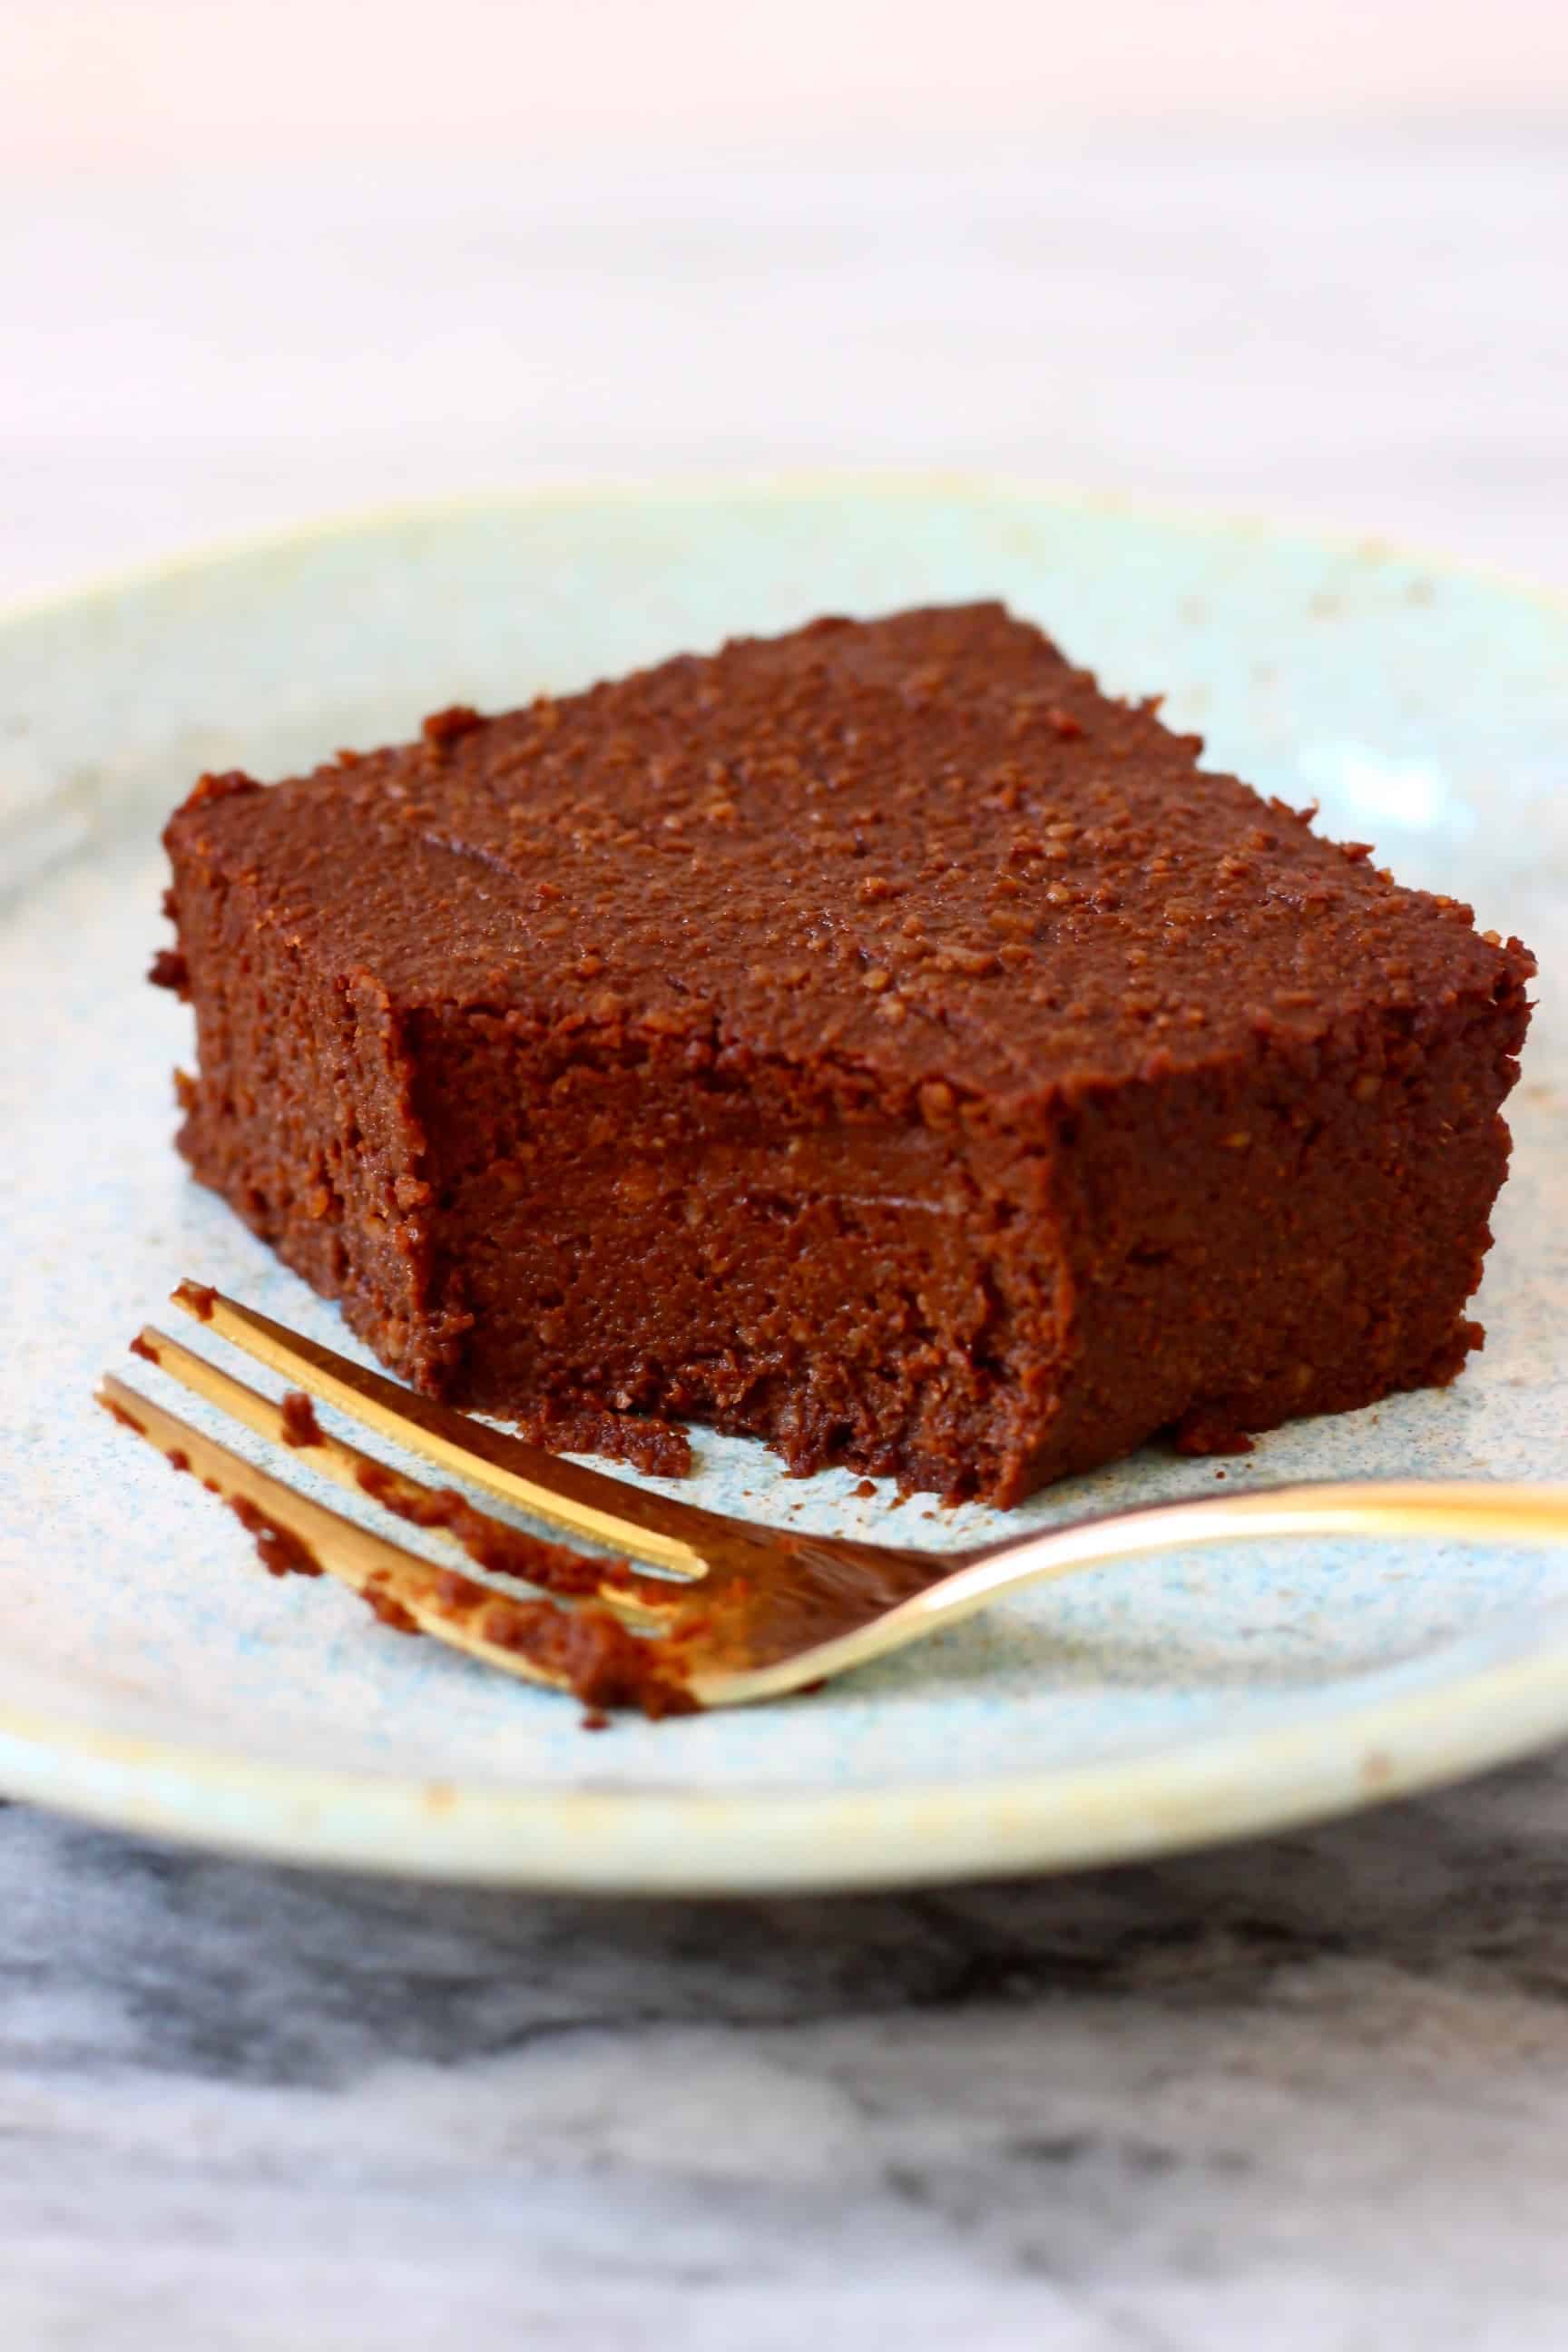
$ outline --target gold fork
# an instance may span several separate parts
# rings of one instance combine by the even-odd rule
[[[1310,1535],[1549,1543],[1568,1538],[1568,1486],[1464,1482],[1352,1482],[1289,1486],[1159,1503],[941,1554],[752,1525],[567,1462],[411,1391],[201,1285],[183,1283],[173,1296],[185,1311],[297,1386],[279,1404],[150,1326],[132,1349],[263,1437],[299,1449],[313,1468],[460,1548],[481,1573],[439,1565],[321,1506],[209,1438],[112,1374],[101,1381],[99,1401],[180,1468],[191,1470],[239,1513],[273,1572],[328,1573],[361,1593],[386,1623],[431,1635],[508,1673],[575,1694],[592,1707],[636,1704],[654,1715],[763,1700],[816,1685],[931,1634],[1023,1588],[1122,1559],[1244,1538]],[[431,1488],[320,1428],[310,1397],[534,1516],[629,1557],[585,1557],[494,1519],[451,1488]]]

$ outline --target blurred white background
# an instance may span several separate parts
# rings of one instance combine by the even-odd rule
[[[0,12],[0,594],[343,505],[581,476],[826,465],[992,467],[1137,494],[1173,495],[1437,545],[1568,579],[1568,0],[804,0],[765,10],[719,0],[5,0]]]

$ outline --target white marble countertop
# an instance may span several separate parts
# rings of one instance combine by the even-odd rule
[[[1561,1758],[1357,1822],[1162,1868],[901,1898],[700,1906],[530,1899],[303,1875],[163,1850],[7,1807],[0,1822],[0,2341],[19,2352],[348,2352],[360,2347],[830,2347],[893,2331],[902,2346],[1105,2352],[1312,2351],[1556,2352],[1568,2332],[1568,1762]],[[0,542],[0,594],[331,506],[582,474],[830,463],[979,465],[1268,509],[1339,530],[1404,536],[1568,581],[1568,318],[1560,273],[1568,140],[1542,130],[1380,147],[1365,135],[994,160],[948,175],[688,164],[641,173],[473,161],[316,165],[279,184],[257,170],[14,181],[0,240],[0,304],[14,327],[0,385],[9,526]]]
[[[1567,2309],[1568,1765],[1559,1760],[1344,1825],[1152,1869],[913,1896],[707,1906],[527,1898],[309,1876],[161,1850],[12,1808],[0,1813],[0,2306],[8,2347],[242,2352],[510,2345],[773,2352],[895,2336],[904,2350],[1246,2352],[1559,2352]]]

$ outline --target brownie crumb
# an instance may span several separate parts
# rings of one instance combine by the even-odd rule
[[[669,1668],[658,1643],[634,1635],[609,1610],[588,1602],[563,1610],[552,1600],[518,1600],[454,1569],[432,1569],[425,1591],[444,1621],[536,1665],[583,1701],[583,1729],[602,1732],[612,1707],[637,1707],[653,1719],[699,1711],[699,1703]],[[521,1577],[566,1596],[596,1592],[624,1562],[592,1559],[489,1518],[453,1489],[426,1490],[378,1463],[363,1463],[357,1475],[363,1492],[417,1527],[440,1527],[457,1535],[479,1567]],[[367,1607],[396,1633],[421,1633],[423,1627],[377,1577],[363,1590]]]
[[[662,1672],[658,1644],[632,1634],[610,1612],[585,1605],[567,1612],[546,1601],[527,1602],[494,1595],[478,1628],[489,1644],[529,1660],[545,1673],[560,1678],[591,1712],[634,1706],[654,1720],[698,1710],[699,1703],[690,1693]]]
[[[324,1434],[318,1421],[311,1400],[300,1390],[289,1390],[284,1395],[280,1403],[282,1442],[289,1447],[299,1449],[319,1446],[324,1442]]]
[[[306,1543],[292,1530],[242,1496],[225,1497],[232,1512],[255,1540],[258,1554],[269,1574],[279,1578],[290,1574],[317,1578],[323,1572]]]
[[[1256,1451],[1254,1438],[1242,1429],[1222,1409],[1198,1407],[1187,1414],[1174,1426],[1173,1440],[1176,1452],[1184,1456],[1246,1455]]]
[[[523,1600],[479,1583],[458,1570],[428,1570],[424,1596],[436,1613],[455,1630],[533,1664],[546,1676],[565,1685],[584,1706],[584,1728],[603,1729],[609,1709],[638,1708],[652,1720],[698,1711],[700,1705],[670,1669],[658,1642],[633,1635],[611,1612],[588,1602],[568,1610],[547,1599]],[[385,1472],[375,1477],[361,1472],[361,1486],[426,1525],[446,1525],[445,1507],[455,1504],[454,1518],[472,1510],[459,1496],[436,1495],[413,1503],[419,1491]],[[380,1579],[372,1579],[363,1595],[380,1621],[405,1633],[424,1630]],[[409,1487],[406,1494],[393,1496],[394,1484]],[[601,1576],[603,1563],[584,1563]],[[562,1548],[540,1545],[546,1553]]]
[[[213,1286],[183,1280],[177,1285],[174,1297],[175,1301],[186,1307],[203,1322],[210,1322],[218,1294]]]
[[[459,704],[448,707],[427,716],[422,723],[422,734],[426,742],[433,748],[442,750],[484,726],[486,722],[479,713],[468,706]]]
[[[861,1478],[851,1490],[853,1496],[862,1499],[873,1498],[877,1491],[874,1482],[868,1478]]]
[[[148,973],[148,979],[153,985],[172,991],[183,1001],[189,1001],[190,979],[188,961],[184,952],[178,949],[162,948],[154,953]]]
[[[137,1333],[128,1344],[131,1354],[154,1365],[159,1364],[161,1360],[158,1351],[142,1333]]]
[[[362,1597],[380,1623],[391,1630],[408,1636],[418,1637],[423,1630],[409,1610],[379,1582],[372,1581],[362,1591]]]
[[[443,1614],[449,1619],[461,1617],[479,1606],[489,1597],[489,1589],[455,1570],[438,1570],[431,1591]]]
[[[117,1423],[139,1434],[145,1435],[145,1424],[131,1412],[112,1397],[103,1396],[98,1400]]]
[[[258,780],[239,769],[220,772],[205,772],[199,776],[187,802],[188,806],[258,793],[264,789]]]
[[[366,1462],[357,1467],[356,1481],[370,1498],[412,1525],[449,1532],[477,1564],[489,1573],[504,1574],[563,1595],[591,1594],[628,1567],[625,1559],[591,1557],[510,1526],[479,1510],[455,1488],[426,1489],[381,1465]]]

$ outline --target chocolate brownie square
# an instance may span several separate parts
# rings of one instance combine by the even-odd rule
[[[193,1167],[409,1381],[503,1417],[584,1398],[762,1436],[800,1471],[831,1464],[1002,1505],[1173,1429],[1193,1447],[1451,1378],[1480,1335],[1467,1318],[1510,1145],[1500,1113],[1528,1021],[1529,952],[1477,932],[1464,905],[1397,887],[1360,845],[1320,839],[1305,816],[1199,764],[1201,742],[1103,693],[1033,625],[984,604],[815,624],[489,718],[447,709],[410,746],[353,755],[268,789],[239,774],[204,778],[167,828],[178,950],[161,961],[195,1003],[199,1058],[180,1142]]]

